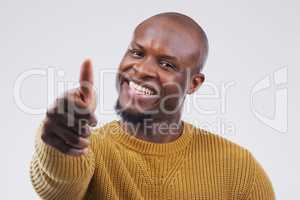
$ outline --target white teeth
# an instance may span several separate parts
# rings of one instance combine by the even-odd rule
[[[132,81],[131,82],[130,80],[129,85],[132,89],[134,89],[139,93],[145,95],[153,95],[153,91],[140,85],[139,85]]]

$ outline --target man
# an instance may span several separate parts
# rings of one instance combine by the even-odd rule
[[[186,199],[275,200],[274,193],[270,182],[264,170],[247,150],[221,137],[197,128],[181,119],[183,103],[186,95],[194,93],[204,81],[204,76],[201,71],[208,53],[208,43],[205,33],[195,21],[184,15],[177,13],[163,13],[154,16],[144,21],[135,29],[131,43],[120,64],[116,81],[119,95],[115,108],[122,120],[109,122],[91,133],[90,127],[96,124],[95,112],[96,105],[95,95],[93,89],[93,79],[91,62],[87,59],[82,66],[80,76],[80,87],[68,92],[62,97],[58,98],[52,107],[48,109],[46,117],[37,134],[35,151],[30,170],[32,184],[41,198],[46,199],[178,199]]]

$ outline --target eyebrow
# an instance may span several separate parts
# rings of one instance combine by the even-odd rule
[[[138,43],[134,41],[131,43],[132,44],[137,46],[141,49],[144,50],[144,47]],[[131,46],[133,45],[129,45]]]
[[[172,60],[177,62],[179,60],[174,56],[169,55],[165,54],[159,55],[160,58],[165,59]],[[144,50],[144,47],[140,44],[135,41],[132,41],[131,45],[130,43],[130,46],[135,45],[139,48],[143,50]]]

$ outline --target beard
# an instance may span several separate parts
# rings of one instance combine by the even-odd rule
[[[139,124],[143,124],[146,120],[151,119],[152,119],[153,116],[151,114],[139,113],[132,113],[129,111],[128,111],[122,107],[118,99],[116,103],[114,108],[118,116],[120,116],[123,121],[136,125]]]

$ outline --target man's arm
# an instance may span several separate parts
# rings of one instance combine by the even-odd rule
[[[93,152],[91,151],[90,138],[91,133],[90,126],[94,126],[96,122],[95,114],[96,104],[95,96],[93,88],[93,75],[91,62],[87,59],[81,67],[80,80],[80,87],[66,92],[62,97],[57,98],[53,105],[47,110],[46,117],[43,123],[40,127],[36,136],[35,151],[30,167],[31,181],[37,193],[44,199],[70,199],[74,200],[79,199],[83,199],[87,190],[90,181],[93,175],[95,166]]]
[[[41,198],[46,200],[61,199],[65,200],[69,199],[76,200],[80,200],[84,199],[87,189],[89,183],[93,175],[94,171],[94,157],[93,153],[89,147],[88,153],[84,155],[78,156],[73,156],[67,155],[48,145],[41,140],[42,124],[38,131],[35,144],[35,150],[33,158],[31,162],[30,169],[30,175],[32,184],[34,188],[37,193]]]

